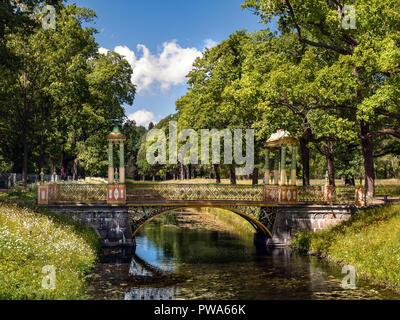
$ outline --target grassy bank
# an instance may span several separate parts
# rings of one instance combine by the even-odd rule
[[[84,292],[86,277],[94,266],[99,246],[97,235],[94,231],[70,220],[47,212],[32,205],[18,205],[10,202],[0,201],[0,299],[36,300],[41,299],[81,299],[85,298]],[[56,289],[46,289],[42,287],[43,280],[50,272],[42,273],[44,266],[55,266]]]
[[[245,238],[253,237],[255,230],[246,220],[238,215],[227,210],[216,208],[205,208],[188,209],[192,211],[199,213],[202,220],[207,222],[212,225],[215,230],[229,232]]]
[[[339,263],[348,264],[354,266],[357,272],[357,276],[363,278],[372,280],[375,284],[384,284],[399,291],[400,289],[400,205],[393,205],[391,206],[379,207],[358,212],[349,220],[329,229],[316,232],[305,232],[297,234],[292,242],[292,246],[317,254]]]

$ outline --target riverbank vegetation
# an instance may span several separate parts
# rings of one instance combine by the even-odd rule
[[[369,279],[376,283],[386,285],[400,291],[400,204],[395,205],[378,207],[365,210],[360,210],[348,220],[328,229],[315,232],[302,232],[297,234],[292,242],[292,246],[329,259],[342,264],[348,264],[354,266],[356,269],[358,277]]]
[[[84,293],[87,276],[91,271],[95,264],[99,247],[98,237],[94,231],[67,218],[58,216],[29,204],[19,205],[10,202],[0,201],[0,299],[4,300],[15,299],[22,300],[61,299],[81,299],[85,297]],[[42,283],[52,284],[45,279],[50,271],[42,268],[52,265],[55,269],[55,289],[44,289]]]

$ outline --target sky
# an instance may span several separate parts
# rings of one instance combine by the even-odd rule
[[[258,22],[259,18],[248,10],[242,10],[240,6],[244,0],[114,0],[74,0],[66,3],[75,3],[79,6],[93,9],[97,14],[97,18],[91,26],[95,27],[99,32],[96,37],[101,52],[105,53],[109,50],[113,50],[125,57],[133,68],[132,82],[136,85],[137,92],[133,106],[125,106],[126,112],[129,118],[135,120],[137,124],[146,126],[151,122],[155,123],[175,112],[175,101],[187,93],[186,76],[190,70],[195,59],[200,56],[205,48],[214,46],[226,39],[235,31],[245,29],[250,32],[265,29],[265,25]]]

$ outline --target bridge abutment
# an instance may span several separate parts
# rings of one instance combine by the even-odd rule
[[[128,208],[124,206],[94,205],[53,205],[47,206],[48,210],[71,218],[94,229],[99,237],[103,247],[135,247],[135,241],[132,237],[131,231],[128,218]]]
[[[355,207],[343,205],[310,205],[301,204],[297,205],[283,205],[279,206],[279,213],[277,218],[273,238],[265,240],[269,246],[283,246],[288,245],[295,234],[300,231],[314,231],[322,230],[335,225],[350,218],[354,210]],[[259,244],[262,241],[261,238],[257,240]]]

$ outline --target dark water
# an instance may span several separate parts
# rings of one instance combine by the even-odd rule
[[[97,298],[103,298],[104,288],[113,293],[107,298],[120,299],[156,300],[181,299],[251,299],[259,300],[284,299],[399,299],[400,297],[392,292],[372,286],[364,281],[356,281],[356,289],[343,289],[340,283],[345,275],[341,273],[341,267],[320,260],[316,258],[294,252],[287,248],[277,248],[269,250],[260,250],[255,247],[251,235],[237,235],[219,231],[193,230],[182,229],[171,215],[167,221],[155,221],[147,225],[136,237],[136,255],[129,264],[103,264],[112,280],[107,281],[107,276],[101,275],[97,278],[105,282],[101,293]],[[120,276],[129,272],[128,280]]]

